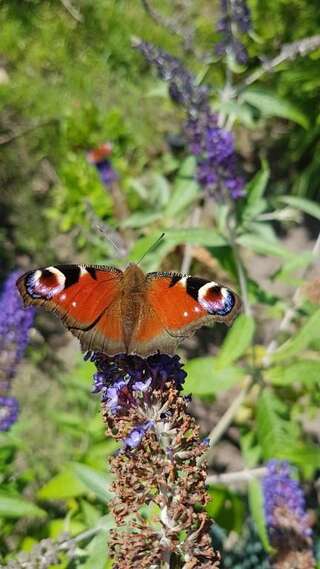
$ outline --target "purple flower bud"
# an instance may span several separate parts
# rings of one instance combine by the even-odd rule
[[[12,397],[0,396],[0,431],[5,432],[3,431],[8,431],[11,427],[16,421],[19,413],[19,404],[16,398]]]

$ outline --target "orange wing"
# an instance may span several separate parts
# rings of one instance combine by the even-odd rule
[[[58,265],[29,272],[18,279],[17,286],[26,305],[38,305],[49,311],[57,314],[68,329],[79,338],[83,349],[90,349],[98,351],[107,351],[109,344],[121,352],[122,335],[119,314],[119,294],[123,272],[113,267],[77,265]]]

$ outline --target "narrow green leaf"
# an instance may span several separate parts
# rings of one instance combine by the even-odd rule
[[[270,543],[268,536],[267,529],[264,512],[264,501],[263,494],[260,482],[256,479],[252,479],[249,483],[248,491],[249,503],[251,514],[254,521],[260,538],[263,545],[265,549],[269,554],[273,552],[273,549]]]
[[[46,516],[46,512],[34,504],[26,500],[6,494],[0,492],[0,517],[7,518],[19,518],[23,516],[32,517],[41,517]]]
[[[320,220],[320,206],[316,203],[312,201],[307,199],[294,196],[284,196],[279,199],[288,205],[298,209],[319,220]]]
[[[168,242],[177,245],[186,243],[196,245],[210,246],[215,247],[219,247],[227,245],[226,240],[218,233],[211,229],[185,228],[180,229],[170,229],[166,231],[166,238]]]
[[[113,496],[113,495],[110,489],[111,483],[111,479],[103,473],[96,470],[84,464],[80,463],[73,463],[73,468],[76,475],[81,482],[91,491],[104,503],[108,502]]]
[[[241,381],[245,374],[244,370],[233,366],[221,368],[216,366],[215,359],[212,357],[202,357],[189,360],[186,365],[185,368],[188,374],[184,387],[184,390],[200,397],[210,395],[217,394],[232,387]]]
[[[248,220],[253,219],[257,214],[264,210],[265,206],[265,202],[262,198],[267,185],[269,179],[270,173],[267,163],[263,162],[262,168],[255,176],[246,186],[246,204],[244,208],[243,215],[243,219]]]
[[[299,330],[295,336],[287,341],[273,354],[272,359],[273,361],[277,362],[293,356],[296,356],[309,345],[312,341],[320,339],[320,308],[311,316],[303,327]]]
[[[269,241],[258,236],[254,234],[244,234],[237,238],[237,243],[242,246],[246,247],[250,250],[254,251],[259,254],[269,256],[283,257],[283,258],[287,259],[294,256],[294,254],[280,244],[278,240],[273,241]]]
[[[155,222],[162,218],[162,214],[157,212],[151,211],[145,211],[143,212],[137,212],[131,215],[122,223],[122,227],[127,228],[136,228],[145,227],[146,225],[150,225]]]
[[[164,218],[173,218],[178,215],[187,207],[196,200],[199,195],[199,187],[195,180],[186,180],[181,178],[177,178],[171,196],[164,212]]]
[[[236,320],[232,327],[228,332],[221,349],[216,360],[217,367],[225,367],[239,358],[244,354],[251,344],[255,329],[255,322],[253,318],[242,313]]]
[[[86,493],[86,487],[78,478],[71,469],[66,469],[59,473],[46,483],[38,492],[38,498],[45,500],[61,500],[76,497]]]
[[[308,360],[302,360],[289,365],[271,367],[265,371],[265,378],[273,384],[276,385],[288,385],[295,382],[309,386],[320,384],[320,361]]]
[[[251,88],[242,94],[241,99],[245,101],[258,109],[264,117],[275,116],[293,121],[305,128],[308,128],[309,124],[308,118],[306,116],[300,109],[287,100],[279,97],[279,96],[273,93]]]

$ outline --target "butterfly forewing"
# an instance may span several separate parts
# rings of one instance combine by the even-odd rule
[[[47,310],[57,313],[68,328],[90,333],[108,308],[115,300],[119,294],[122,271],[111,267],[107,267],[76,265],[57,265],[28,272],[18,279],[17,286],[26,304],[40,305]]]

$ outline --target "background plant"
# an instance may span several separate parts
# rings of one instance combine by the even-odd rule
[[[128,259],[136,261],[163,230],[167,238],[143,260],[145,270],[180,269],[220,280],[242,289],[246,310],[227,334],[217,328],[203,333],[182,348],[188,374],[185,392],[194,394],[193,411],[201,420],[202,432],[211,438],[209,513],[228,538],[247,527],[248,516],[254,519],[256,534],[268,555],[270,548],[259,484],[255,479],[246,484],[243,472],[263,465],[271,458],[295,463],[304,486],[309,510],[316,516],[319,463],[317,409],[319,402],[319,282],[317,278],[319,208],[318,204],[319,54],[317,39],[303,44],[304,39],[316,36],[320,27],[317,2],[250,2],[251,28],[239,37],[249,56],[246,64],[214,50],[222,37],[216,26],[221,17],[218,3],[199,2],[196,8],[185,1],[178,7],[163,3],[160,14],[147,2],[79,2],[76,9],[68,2],[31,1],[5,2],[1,8],[0,142],[3,157],[1,169],[1,277],[12,269],[66,261],[124,263],[127,259],[115,259],[114,249],[95,229],[97,217],[110,235],[115,231],[128,243]],[[106,506],[111,475],[105,473],[105,457],[116,449],[113,441],[105,438],[97,401],[89,395],[88,364],[82,364],[71,341],[66,348],[64,334],[53,319],[39,314],[24,366],[17,373],[13,392],[22,407],[21,419],[0,441],[2,488],[0,499],[2,564],[48,537],[54,540],[64,531],[78,538],[71,562],[62,548],[59,565],[78,564],[86,569],[110,566],[105,549],[105,533],[112,525]],[[235,202],[224,195],[212,199],[196,180],[196,158],[190,151],[185,130],[186,112],[169,83],[160,79],[132,45],[134,35],[179,59],[198,87],[208,86],[208,105],[219,118],[218,127],[232,132],[246,186],[244,197]],[[87,158],[87,151],[105,141],[112,141],[112,163],[130,215],[121,220],[116,212],[114,194],[104,186]],[[238,478],[220,484],[219,474],[239,472]],[[274,24],[266,26],[266,13]]]

